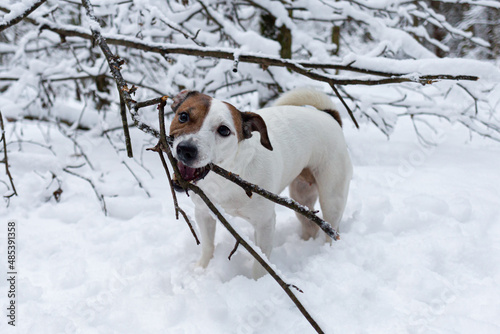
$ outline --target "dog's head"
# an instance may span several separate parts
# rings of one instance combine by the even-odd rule
[[[260,135],[260,143],[269,150],[273,149],[269,139],[265,122],[258,114],[250,112],[241,112],[229,103],[223,102],[196,91],[184,90],[175,97],[171,107],[175,115],[170,127],[170,135],[173,139],[173,155],[178,161],[179,170],[186,181],[195,181],[204,177],[208,172],[207,165],[211,163],[220,164],[235,156],[240,142],[251,137],[253,131],[258,131]]]

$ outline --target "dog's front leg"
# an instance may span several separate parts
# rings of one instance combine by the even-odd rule
[[[273,246],[276,218],[273,206],[271,210],[267,210],[266,214],[256,217],[252,217],[251,222],[255,229],[255,242],[256,244],[266,256],[269,260]],[[252,274],[253,278],[257,279],[265,275],[268,272],[255,260],[253,267]]]
[[[214,253],[214,240],[216,225],[216,221],[210,214],[207,208],[204,203],[195,203],[195,218],[198,225],[200,231],[201,237],[202,254],[197,264],[205,269],[212,258]]]

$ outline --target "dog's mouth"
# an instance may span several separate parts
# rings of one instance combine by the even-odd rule
[[[182,162],[178,161],[177,166],[182,177],[185,181],[190,182],[195,182],[202,179],[209,173],[210,169],[209,165],[199,168],[194,168],[184,165]],[[173,181],[175,190],[179,191],[183,190],[178,181],[174,175]]]

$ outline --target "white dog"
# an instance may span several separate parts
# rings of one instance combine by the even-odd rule
[[[333,103],[325,94],[311,89],[298,89],[285,94],[271,107],[252,112],[240,112],[232,105],[195,91],[183,91],[176,96],[171,107],[175,115],[170,127],[170,134],[173,138],[173,153],[178,162],[179,170],[185,180],[196,182],[212,201],[222,207],[228,214],[241,217],[250,222],[255,228],[255,242],[269,259],[271,253],[275,228],[275,214],[274,203],[258,195],[249,198],[243,189],[214,173],[208,173],[207,164],[214,163],[271,192],[279,194],[288,186],[293,199],[312,209],[318,197],[324,219],[337,230],[345,207],[352,171],[352,166],[341,127],[341,121]],[[200,229],[202,242],[202,254],[198,264],[203,267],[207,266],[214,253],[214,238],[216,221],[200,198],[192,195],[195,206],[195,217]],[[302,238],[316,237],[318,226],[304,217],[297,215],[302,224]],[[253,278],[259,278],[266,272],[256,261],[253,268]],[[254,131],[259,134],[252,137]]]

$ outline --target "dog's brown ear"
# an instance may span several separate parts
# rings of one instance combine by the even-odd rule
[[[173,99],[173,104],[172,102],[171,108],[173,112],[176,112],[178,108],[188,97],[189,96],[198,93],[197,91],[189,90],[182,90],[181,92],[176,95]]]
[[[243,124],[243,137],[246,139],[252,137],[252,133],[250,132],[257,131],[260,133],[260,141],[263,146],[269,150],[273,150],[271,143],[268,136],[267,127],[264,121],[261,116],[255,113],[251,112],[241,112]]]

